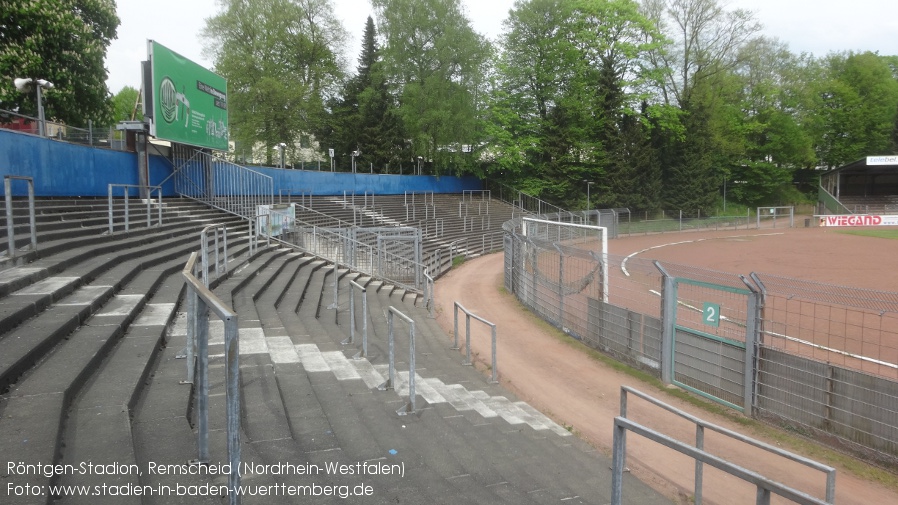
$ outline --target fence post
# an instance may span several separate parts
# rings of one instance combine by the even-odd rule
[[[748,303],[746,315],[746,351],[744,369],[744,382],[743,405],[744,411],[748,416],[753,417],[753,404],[755,389],[755,372],[758,366],[759,354],[760,328],[762,296],[758,289],[744,276],[740,274],[740,278],[752,293],[748,298]]]
[[[564,254],[561,249],[556,243],[554,246],[558,252],[559,256],[558,296],[559,302],[558,325],[563,328],[564,324]],[[560,234],[560,226],[559,229]]]
[[[666,385],[672,384],[673,380],[673,352],[676,310],[676,288],[675,279],[668,274],[658,261],[654,261],[656,268],[661,272],[663,280],[661,308],[662,330],[661,359],[661,380]]]

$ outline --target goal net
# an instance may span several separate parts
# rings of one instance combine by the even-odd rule
[[[542,269],[537,261],[533,262],[531,267],[536,269],[539,278],[559,283],[563,293],[571,294],[584,291],[590,284],[602,300],[608,302],[608,231],[606,227],[561,222],[525,217],[522,221],[522,235],[539,246],[543,253],[538,256],[556,253],[568,258],[560,273],[555,273],[555,267],[546,265]],[[599,279],[600,286],[594,285],[595,279]]]

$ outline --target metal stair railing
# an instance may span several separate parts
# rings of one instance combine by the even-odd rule
[[[174,184],[176,192],[181,196],[195,200],[246,219],[256,215],[259,206],[274,204],[274,189],[273,178],[269,176],[188,146],[174,145],[173,150],[173,158],[175,162]]]

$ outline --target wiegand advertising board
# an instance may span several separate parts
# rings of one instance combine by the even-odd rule
[[[859,227],[864,226],[898,226],[898,215],[828,215],[826,216],[820,216],[820,226],[835,227],[833,226],[844,227],[846,226],[851,227],[855,226]]]
[[[159,139],[218,150],[228,150],[227,81],[222,77],[152,40],[148,40],[148,52],[151,69],[153,116],[150,123],[150,133]]]

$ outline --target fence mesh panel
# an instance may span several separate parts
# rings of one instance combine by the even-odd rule
[[[690,279],[694,284],[678,282],[677,322],[722,340],[715,349],[706,337],[696,346],[689,335],[675,335],[677,381],[698,389],[713,386],[714,394],[739,407],[744,377],[743,364],[753,356],[752,411],[747,413],[872,460],[898,465],[898,293],[844,287],[767,274],[736,275],[693,266],[664,263],[663,268],[673,279]],[[608,279],[597,278],[602,257],[573,243],[581,239],[545,233],[536,240],[521,233],[520,220],[505,223],[505,286],[530,310],[588,345],[657,376],[661,376],[663,276],[653,262],[642,257],[626,258],[608,255]],[[745,351],[748,312],[745,299],[746,283],[762,288],[763,302],[757,332],[757,353]],[[703,302],[719,303],[721,319],[718,328],[702,324]],[[701,383],[695,381],[685,372],[701,369]],[[604,303],[596,287],[608,289],[608,301]],[[707,292],[702,283],[725,288]]]

